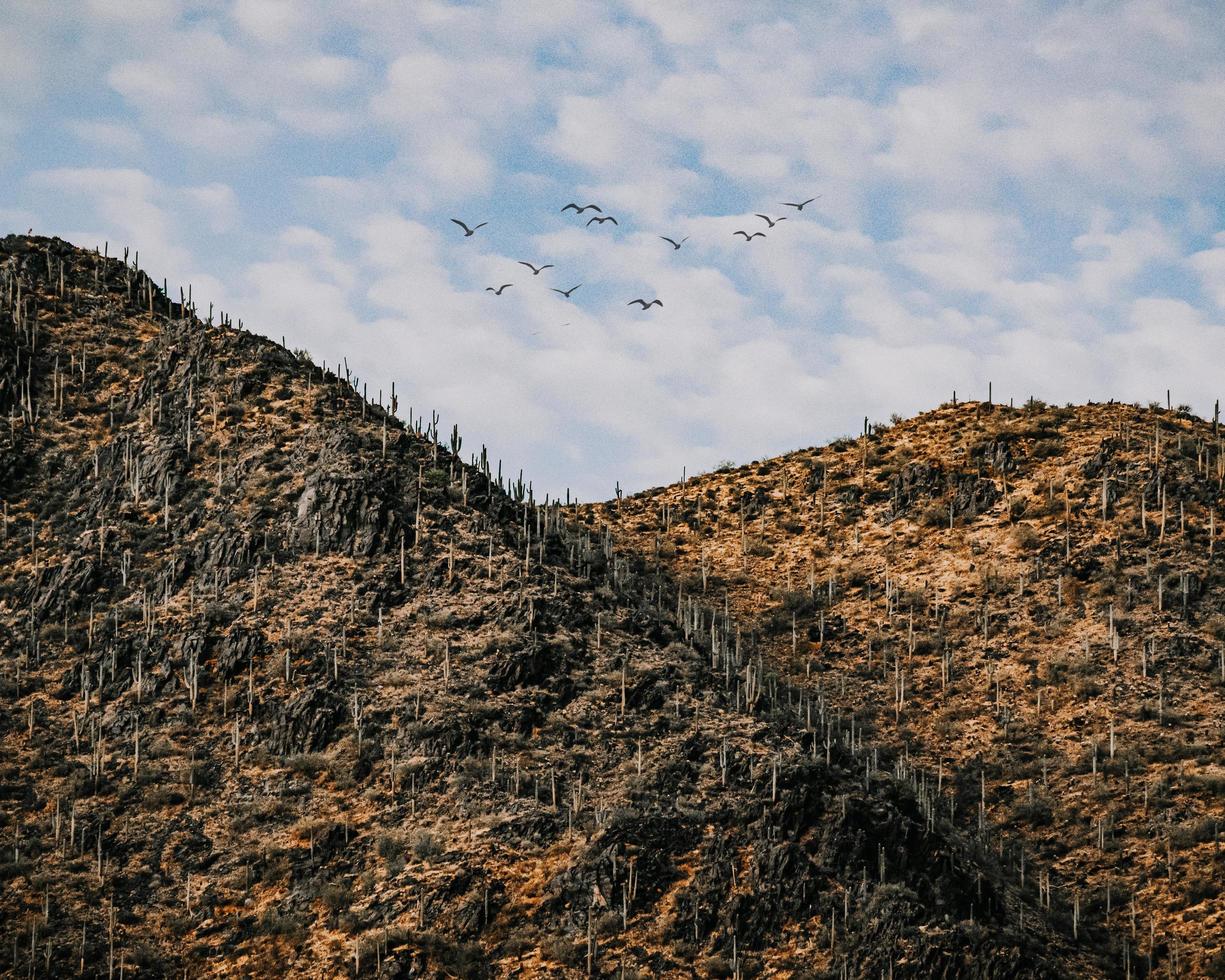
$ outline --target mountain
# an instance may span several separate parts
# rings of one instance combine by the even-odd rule
[[[979,402],[952,404],[892,425],[867,426],[860,437],[698,477],[678,485],[583,509],[583,519],[646,556],[696,600],[726,607],[784,682],[816,692],[876,742],[927,773],[942,773],[955,823],[980,826],[1026,883],[1058,906],[1078,910],[1078,930],[1104,930],[1119,950],[1113,972],[1225,976],[1225,861],[1219,841],[1225,809],[1225,532],[1222,526],[1225,462],[1220,425],[1160,405],[1095,404],[1062,408],[1031,402],[1020,408]]]
[[[1175,414],[1103,406],[1071,411],[960,406],[830,447],[592,507],[542,500],[461,439],[359,383],[172,296],[129,261],[41,237],[0,239],[0,600],[0,929],[11,975],[984,977],[1119,976],[1212,967],[1220,913],[1208,824],[1224,783],[1211,764],[1220,736],[1220,680],[1210,659],[1221,588],[1203,517],[1220,500],[1220,446],[1209,426]],[[1164,536],[1150,498],[1143,540],[1132,516],[1143,473],[1164,501]],[[1103,654],[1101,608],[1110,594],[1119,662]],[[1049,469],[1068,481],[1066,540],[1063,487],[1035,494]],[[1114,705],[1113,752],[1100,734],[1105,705]],[[1096,522],[1092,488],[1106,486],[1106,520]],[[1117,882],[1109,917],[1097,905],[1105,882]],[[1141,638],[1150,641],[1144,676],[1136,677]]]

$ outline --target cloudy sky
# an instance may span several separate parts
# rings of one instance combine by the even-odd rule
[[[84,245],[132,246],[151,272],[331,365],[343,355],[373,391],[395,381],[402,405],[459,423],[467,451],[483,444],[545,491],[595,498],[670,481],[726,460],[745,461],[857,431],[863,418],[915,413],[958,395],[1062,401],[1173,399],[1207,415],[1225,388],[1225,24],[1213,2],[806,3],[366,0],[0,0],[0,233],[33,228]],[[559,208],[596,201],[620,223],[592,226]],[[467,239],[449,218],[490,223]],[[625,303],[637,296],[664,301],[645,315]],[[555,265],[536,278],[518,260]],[[801,213],[781,204],[821,195]],[[549,290],[583,283],[569,301]],[[771,230],[754,212],[788,218]],[[768,231],[746,245],[733,231]],[[676,252],[657,235],[689,240]],[[486,286],[515,283],[497,297]]]

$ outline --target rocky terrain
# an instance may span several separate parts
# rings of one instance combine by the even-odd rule
[[[1104,404],[1059,408],[1032,402],[1021,408],[981,403],[949,404],[915,419],[866,428],[859,438],[715,473],[626,499],[583,509],[583,519],[652,558],[691,595],[727,608],[786,682],[817,693],[881,744],[927,772],[941,772],[960,826],[977,825],[1036,891],[1074,909],[1079,927],[1107,930],[1128,953],[1116,965],[1137,975],[1225,975],[1225,860],[1219,843],[1225,806],[1225,546],[1221,525],[1225,463],[1220,426],[1163,406]]]
[[[654,976],[932,977],[1167,976],[1221,972],[1220,746],[1225,597],[1219,571],[1222,455],[1216,427],[1178,412],[1106,405],[1072,409],[953,406],[863,437],[593,507],[535,498],[528,483],[397,400],[190,305],[128,261],[43,238],[0,239],[0,969],[21,976]]]

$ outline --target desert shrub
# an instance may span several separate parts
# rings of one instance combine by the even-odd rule
[[[702,974],[714,978],[724,978],[733,976],[733,969],[729,960],[721,955],[715,954],[707,957],[702,963]]]
[[[911,610],[920,614],[926,611],[928,603],[926,593],[921,589],[915,589],[899,588],[896,594],[896,601],[897,607],[903,610]]]
[[[168,806],[182,804],[186,799],[182,791],[178,787],[162,785],[154,787],[147,791],[144,798],[145,804],[151,808],[158,809]]]
[[[1200,843],[1212,841],[1218,832],[1219,821],[1209,818],[1203,818],[1172,826],[1169,832],[1171,846],[1177,849],[1185,849]]]
[[[783,590],[777,597],[782,609],[789,613],[794,612],[800,614],[810,612],[813,608],[813,604],[807,589],[787,591]]]
[[[284,762],[285,766],[293,772],[313,778],[328,768],[328,761],[325,755],[314,753],[305,753],[286,756]]]
[[[409,848],[418,859],[427,862],[437,857],[443,853],[442,845],[433,834],[425,830],[416,830],[410,838]]]
[[[1072,685],[1073,694],[1080,700],[1085,701],[1102,694],[1102,687],[1096,676],[1081,674],[1073,678]]]
[[[872,580],[872,568],[865,562],[849,562],[842,568],[842,576],[848,587],[861,587],[866,585]]]
[[[1049,802],[1042,798],[1036,796],[1032,799],[1026,799],[1019,802],[1014,806],[1012,815],[1014,821],[1026,823],[1034,827],[1048,826],[1052,822],[1053,812]]]
[[[282,913],[278,910],[270,907],[264,910],[260,920],[260,932],[266,936],[279,936],[284,937],[295,943],[300,941],[305,935],[305,927],[300,917],[290,913]]]
[[[946,526],[948,522],[949,511],[946,505],[938,501],[933,501],[923,507],[916,516],[917,523],[925,527],[939,527]]]
[[[389,875],[393,875],[403,868],[404,843],[398,835],[383,833],[376,839],[376,852],[384,861]]]
[[[341,882],[328,882],[322,889],[319,896],[326,909],[334,915],[347,908],[352,900],[352,893],[349,887]]]
[[[582,962],[585,956],[585,945],[581,945],[564,936],[557,936],[546,939],[542,944],[541,950],[547,958],[567,966],[577,966]]]
[[[1062,653],[1056,653],[1049,656],[1044,663],[1041,673],[1042,680],[1049,686],[1059,686],[1069,675],[1071,664],[1067,655]]]
[[[1225,797],[1225,773],[1212,773],[1208,774],[1197,774],[1191,778],[1192,782],[1208,793],[1213,795]]]
[[[1212,876],[1204,876],[1191,879],[1185,887],[1185,893],[1187,905],[1196,905],[1202,902],[1217,899],[1221,893],[1222,889],[1221,882]]]
[[[621,914],[610,911],[599,916],[593,923],[593,928],[596,934],[600,936],[606,936],[613,935],[620,931],[622,924]]]
[[[1033,550],[1041,545],[1041,536],[1032,525],[1023,523],[1015,526],[1011,534],[1012,543],[1017,550],[1028,551]]]

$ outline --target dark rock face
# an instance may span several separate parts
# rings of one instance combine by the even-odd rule
[[[989,469],[992,473],[1003,474],[1014,472],[1017,468],[1017,464],[1013,450],[1013,440],[1009,438],[998,438],[973,447],[971,451],[971,460],[980,466]]]
[[[962,474],[954,481],[952,503],[955,516],[972,519],[988,511],[1003,496],[1000,488],[993,480],[976,478],[967,474]]]
[[[1119,448],[1115,439],[1105,439],[1101,444],[1097,452],[1082,464],[1081,470],[1084,476],[1089,479],[1097,478],[1111,465],[1115,452]]]
[[[502,692],[525,686],[538,686],[547,683],[555,687],[565,675],[565,654],[561,649],[547,645],[536,644],[525,650],[507,651],[499,655],[489,670],[488,681],[491,690]]]
[[[1002,496],[1000,489],[993,481],[967,473],[946,473],[938,463],[907,463],[891,480],[889,520],[911,513],[918,503],[947,497],[955,518],[972,519],[989,510]]]
[[[235,625],[217,645],[216,664],[218,670],[224,677],[234,677],[246,670],[248,666],[263,659],[263,655],[268,646],[262,630]]]
[[[315,471],[307,475],[305,488],[298,499],[292,531],[294,545],[303,550],[318,549],[363,557],[398,546],[403,523],[392,501],[400,495],[395,480],[389,476],[370,473],[342,474]]]
[[[339,695],[323,687],[312,687],[278,705],[271,723],[272,730],[268,740],[268,747],[272,752],[282,755],[299,754],[319,751],[327,746],[335,736],[336,729],[345,712],[345,703]]]
[[[15,335],[8,331],[2,331],[0,335],[0,411],[7,415],[10,409],[17,405],[20,397],[19,390],[20,380],[18,374],[18,349]]]
[[[895,518],[909,512],[918,500],[930,500],[942,494],[945,489],[945,478],[943,470],[938,464],[918,463],[911,462],[905,465],[892,479],[890,488],[891,504],[889,514]]]
[[[33,603],[35,614],[41,618],[62,614],[65,609],[78,609],[83,598],[89,595],[100,583],[101,577],[98,565],[91,558],[77,557],[68,559],[56,567],[43,569],[31,589],[29,599]]]

